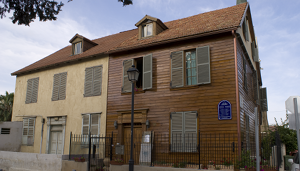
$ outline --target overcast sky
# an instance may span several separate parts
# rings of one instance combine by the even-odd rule
[[[77,33],[78,33],[90,39],[94,39],[127,30],[136,29],[135,24],[147,14],[160,19],[165,22],[235,5],[236,0],[137,0],[133,0],[133,5],[124,7],[116,0],[89,0],[88,2],[83,0],[74,0],[68,3],[67,0],[62,0],[65,4],[56,21],[41,22],[37,21],[33,22],[30,27],[26,26],[13,24],[9,18],[9,13],[6,18],[0,20],[0,94],[4,94],[5,91],[14,92],[16,78],[10,74],[64,47],[69,45],[69,40]],[[258,39],[259,53],[261,61],[262,73],[263,87],[267,87],[269,112],[268,113],[269,123],[274,124],[274,116],[278,120],[285,117],[285,101],[289,96],[296,95],[300,95],[299,91],[300,79],[300,59],[298,56],[300,53],[300,9],[300,0],[248,0],[250,7],[256,35]]]

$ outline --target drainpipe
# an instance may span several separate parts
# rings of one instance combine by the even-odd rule
[[[235,30],[232,30],[232,34],[234,37],[234,50],[235,66],[235,72],[236,88],[236,97],[237,113],[237,125],[238,141],[238,151],[239,153],[237,154],[241,154],[241,145],[240,128],[240,110],[239,91],[238,77],[238,73],[237,56],[237,40],[235,32]]]
[[[43,131],[45,120],[46,119],[42,118],[42,122],[41,135],[40,149],[40,155],[41,153],[42,147],[43,135]]]

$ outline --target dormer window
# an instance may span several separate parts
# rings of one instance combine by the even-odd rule
[[[146,37],[154,35],[153,34],[153,23],[148,23],[150,24],[143,25],[143,33],[142,37]]]
[[[79,43],[75,43],[74,46],[74,55],[79,54],[83,51],[81,50],[82,48],[82,42],[77,42]]]
[[[69,41],[72,45],[72,51],[71,55],[75,55],[83,53],[93,47],[97,45],[98,44],[78,34],[77,34]]]
[[[142,18],[139,22],[134,25],[139,28],[139,32],[138,39],[151,38],[153,36],[155,36],[167,29],[168,29],[164,23],[160,20],[156,18],[146,15],[146,16]]]

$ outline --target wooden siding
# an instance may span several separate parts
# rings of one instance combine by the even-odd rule
[[[150,122],[150,127],[148,131],[152,130],[157,133],[164,133],[169,134],[170,116],[170,112],[193,111],[198,111],[198,131],[205,133],[237,133],[237,125],[235,75],[234,45],[231,33],[223,34],[195,40],[191,40],[180,43],[175,43],[168,45],[131,52],[124,54],[111,55],[109,61],[108,101],[107,116],[107,133],[110,134],[113,130],[116,134],[118,130],[114,128],[114,121],[118,120],[117,110],[131,110],[131,93],[121,93],[123,61],[127,59],[131,59],[141,57],[144,55],[152,53],[153,57],[153,89],[135,93],[135,109],[148,109],[147,118]],[[170,89],[170,79],[171,64],[170,53],[176,51],[194,49],[198,47],[207,46],[208,44],[210,48],[211,60],[211,83],[206,85],[194,86]],[[232,108],[232,120],[228,120],[218,121],[218,103],[222,100],[227,100],[231,102]]]
[[[243,98],[243,106],[240,110],[240,119],[241,139],[241,143],[242,141],[245,146],[246,144],[246,120],[245,122],[246,115],[248,115],[250,119],[249,126],[250,126],[249,133],[250,143],[254,143],[255,141],[255,116],[254,109],[256,106],[254,96],[253,74],[254,70],[252,69],[250,65],[251,65],[250,61],[248,60],[241,47],[240,43],[237,43],[237,52],[238,72],[239,96]],[[246,61],[247,89],[245,89],[244,84],[244,80],[243,57]]]

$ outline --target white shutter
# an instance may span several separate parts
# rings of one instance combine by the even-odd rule
[[[189,112],[184,112],[184,151],[187,152],[196,152],[197,148],[196,149],[197,143],[197,112],[193,111]]]
[[[149,55],[143,56],[143,90],[147,89],[151,89],[152,87],[152,54],[147,54]]]
[[[35,120],[36,119],[32,118],[27,119],[29,120],[28,129],[28,134],[27,145],[33,145],[34,141],[34,132]]]
[[[182,140],[183,132],[183,112],[173,112],[175,113],[171,113],[171,151],[175,152],[179,152],[183,151],[183,144]]]
[[[129,82],[127,72],[129,68],[133,65],[133,59],[131,59],[123,61],[123,81],[122,92],[131,92],[132,87],[131,87],[132,85],[130,81]]]
[[[99,133],[99,115],[97,114],[92,114],[91,117],[91,135],[98,135]]]
[[[172,52],[171,55],[171,87],[183,87],[184,85],[184,60],[183,51],[179,51],[175,52]]]
[[[197,72],[197,84],[207,84],[211,83],[210,65],[210,51],[209,46],[203,46],[205,47],[200,47],[196,49],[196,54]]]
[[[82,115],[83,120],[82,125],[82,134],[84,135],[88,135],[89,133],[89,115]]]
[[[29,122],[28,118],[24,118],[23,120],[23,124],[22,139],[22,143],[23,145],[27,145],[28,130],[28,126]]]

